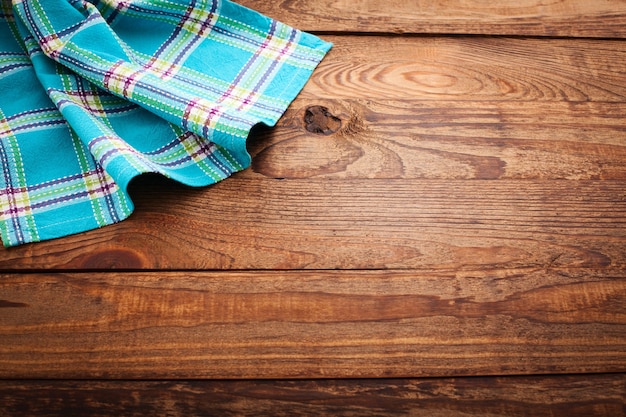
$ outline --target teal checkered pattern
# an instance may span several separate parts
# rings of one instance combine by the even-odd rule
[[[0,159],[3,167],[0,177],[0,234],[5,247],[55,238],[112,224],[127,218],[134,209],[126,189],[131,179],[143,173],[158,173],[191,186],[205,186],[221,180],[251,164],[245,141],[252,126],[261,122],[273,127],[332,45],[313,36],[226,0],[3,0],[0,15]]]

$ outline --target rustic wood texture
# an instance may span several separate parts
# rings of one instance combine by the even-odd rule
[[[523,271],[504,270],[426,273],[389,271],[353,272],[276,272],[68,274],[36,274],[0,276],[0,305],[4,312],[0,326],[3,345],[0,354],[0,378],[171,378],[260,378],[449,376],[626,371],[626,282],[621,272],[599,271],[595,274],[549,267]]]
[[[544,240],[557,225],[569,248],[586,253],[589,236],[578,237],[582,221],[608,262],[623,263],[626,211],[623,181],[626,177],[626,47],[622,41],[519,39],[462,38],[395,38],[330,37],[336,46],[275,129],[259,128],[250,139],[253,167],[214,187],[195,191],[154,179],[139,180],[133,190],[138,209],[131,222],[59,240],[4,251],[0,264],[2,270],[132,268],[158,269],[249,268],[308,268],[437,267],[438,263],[449,264],[450,248],[459,248],[472,258],[472,248],[480,247],[500,264],[499,248],[533,244],[527,262],[561,257],[558,247]],[[318,106],[327,109],[330,126],[336,132],[321,134],[307,129],[307,109]],[[510,238],[507,231],[524,223],[516,232],[523,243]],[[493,238],[474,233],[478,223]],[[440,261],[422,254],[437,252]]]
[[[7,251],[1,265],[8,269],[214,269],[382,269],[391,268],[458,271],[477,269],[510,268],[523,270],[541,268],[623,268],[626,243],[626,193],[623,181],[501,181],[373,179],[319,180],[255,180],[232,178],[210,189],[196,190],[158,181],[143,181],[141,198],[136,198],[137,210],[130,221],[79,236]]]
[[[413,1],[243,0],[243,4],[324,37],[335,45],[276,128],[256,127],[248,140],[253,166],[214,186],[193,190],[157,177],[143,176],[130,185],[137,212],[121,224],[53,241],[0,250],[0,415],[103,415],[103,407],[119,415],[231,415],[626,416],[626,39],[626,2],[619,0]]]
[[[318,0],[313,3],[303,0],[241,0],[240,3],[309,31],[334,32],[352,32],[410,34],[470,34],[493,35],[549,36],[623,38],[626,34],[626,6],[623,0],[554,0],[550,1],[538,0],[501,1],[471,0]]]
[[[535,377],[424,379],[281,381],[76,381],[21,381],[14,383],[0,382],[0,414],[14,416],[66,416],[87,415],[95,417],[117,415],[129,416],[164,415],[175,417],[202,416],[365,416],[398,416],[451,417],[456,416],[497,417],[569,417],[573,416],[600,417],[626,417],[623,398],[626,382],[624,375],[597,375],[550,377]]]

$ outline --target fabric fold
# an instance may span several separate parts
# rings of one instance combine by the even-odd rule
[[[229,1],[157,0],[131,1],[109,0],[14,0],[12,9],[9,1],[3,0],[0,24],[0,155],[4,172],[0,179],[0,232],[5,246],[56,238],[117,222],[129,216],[134,207],[125,189],[131,179],[142,173],[156,172],[191,186],[205,186],[219,181],[251,164],[245,143],[251,127],[259,123],[274,125],[307,81],[332,44]]]

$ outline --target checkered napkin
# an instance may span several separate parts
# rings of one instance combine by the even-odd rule
[[[0,0],[0,159],[3,167],[0,176],[0,234],[5,247],[55,238],[108,225],[129,217],[134,207],[126,190],[130,180],[141,173],[159,173],[193,187],[212,184],[249,165],[245,142],[251,127],[260,122],[273,126],[309,78],[314,69],[329,49],[331,44],[226,0]]]

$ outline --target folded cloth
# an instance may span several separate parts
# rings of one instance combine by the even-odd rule
[[[273,126],[302,88],[332,44],[226,0],[1,0],[0,21],[0,190],[0,235],[5,247],[60,237],[119,222],[130,215],[134,206],[126,190],[131,179],[143,173],[158,173],[191,186],[210,185],[251,164],[245,141],[252,126],[262,123]]]

